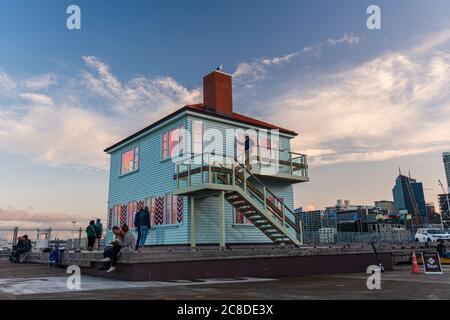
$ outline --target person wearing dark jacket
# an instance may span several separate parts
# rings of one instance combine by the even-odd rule
[[[114,226],[112,229],[113,234],[115,235],[115,239],[110,242],[110,246],[106,247],[104,251],[103,256],[104,258],[100,261],[104,262],[104,266],[99,269],[100,271],[105,270],[108,272],[111,272],[115,270],[115,266],[118,259],[119,254],[124,244],[124,238],[123,234],[121,230],[118,226]]]
[[[97,235],[97,230],[95,227],[95,221],[93,220],[91,220],[86,230],[88,241],[88,250],[91,251],[93,249]]]
[[[20,256],[29,252],[32,248],[31,240],[28,239],[28,235],[23,235],[25,236],[21,237],[16,246],[16,250],[13,252],[11,261],[17,263],[15,262],[19,262]]]
[[[103,226],[101,222],[101,219],[97,218],[94,226],[96,230],[96,234],[95,247],[98,251],[100,248],[100,242],[102,237],[103,231]]]
[[[446,248],[443,240],[440,240],[436,248],[438,252],[439,256],[447,258],[450,258],[450,253],[446,251]]]
[[[138,250],[141,237],[140,218],[140,217],[144,210],[142,209],[138,210],[140,211],[136,211],[134,219],[134,226],[137,233],[136,245],[135,250]]]
[[[17,243],[16,244],[12,246],[12,251],[9,259],[11,262],[15,262],[16,251],[19,249],[23,248],[23,240],[21,236],[20,235],[17,239]]]
[[[151,224],[150,223],[150,215],[149,208],[145,207],[143,211],[139,214],[138,222],[140,230],[140,238],[138,242],[137,240],[136,247],[138,248],[145,245],[146,239],[147,241],[148,232],[150,228]]]

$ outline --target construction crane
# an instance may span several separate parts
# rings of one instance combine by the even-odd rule
[[[440,186],[443,192],[443,195],[445,195],[447,204],[447,209],[445,214],[444,209],[444,204],[442,204],[441,213],[441,222],[443,228],[445,223],[446,228],[447,227],[449,227],[450,217],[450,210],[449,193],[445,191],[444,185],[443,184],[439,178],[438,182],[439,186]]]

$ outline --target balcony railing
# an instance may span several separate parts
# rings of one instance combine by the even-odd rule
[[[293,176],[308,181],[308,171],[307,156],[304,154],[297,153],[284,150],[273,150],[269,151],[258,148],[257,151],[253,150],[250,154],[250,164],[252,173],[259,175],[278,175]],[[245,155],[240,155],[237,159],[239,163],[245,164]]]
[[[265,211],[281,224],[282,228],[299,236],[301,233],[301,226],[297,225],[294,211],[284,203],[284,201],[276,196],[264,183],[251,173],[244,164],[238,162],[233,158],[228,158],[220,156],[208,154],[199,154],[191,157],[188,161],[184,161],[176,165],[176,172],[174,176],[176,192],[181,194],[190,192],[194,189],[210,188],[215,185],[219,189],[228,190],[234,190],[234,188],[251,198],[260,211]]]

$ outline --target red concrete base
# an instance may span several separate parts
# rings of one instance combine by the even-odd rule
[[[265,277],[263,278],[329,274],[366,272],[368,266],[378,264],[373,253],[348,253],[343,254],[304,256],[261,257],[232,259],[163,262],[139,263],[130,264],[124,263],[117,265],[117,269],[111,273],[96,270],[102,265],[94,262],[91,268],[82,268],[82,274],[132,281],[167,280],[185,280],[228,277]],[[387,252],[378,253],[386,271],[393,271],[391,253]]]

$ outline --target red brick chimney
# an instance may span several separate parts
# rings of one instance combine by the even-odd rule
[[[207,75],[203,78],[203,86],[204,104],[206,108],[213,109],[215,112],[225,114],[231,115],[233,110],[232,103],[232,76],[217,70],[216,70],[211,73]]]

